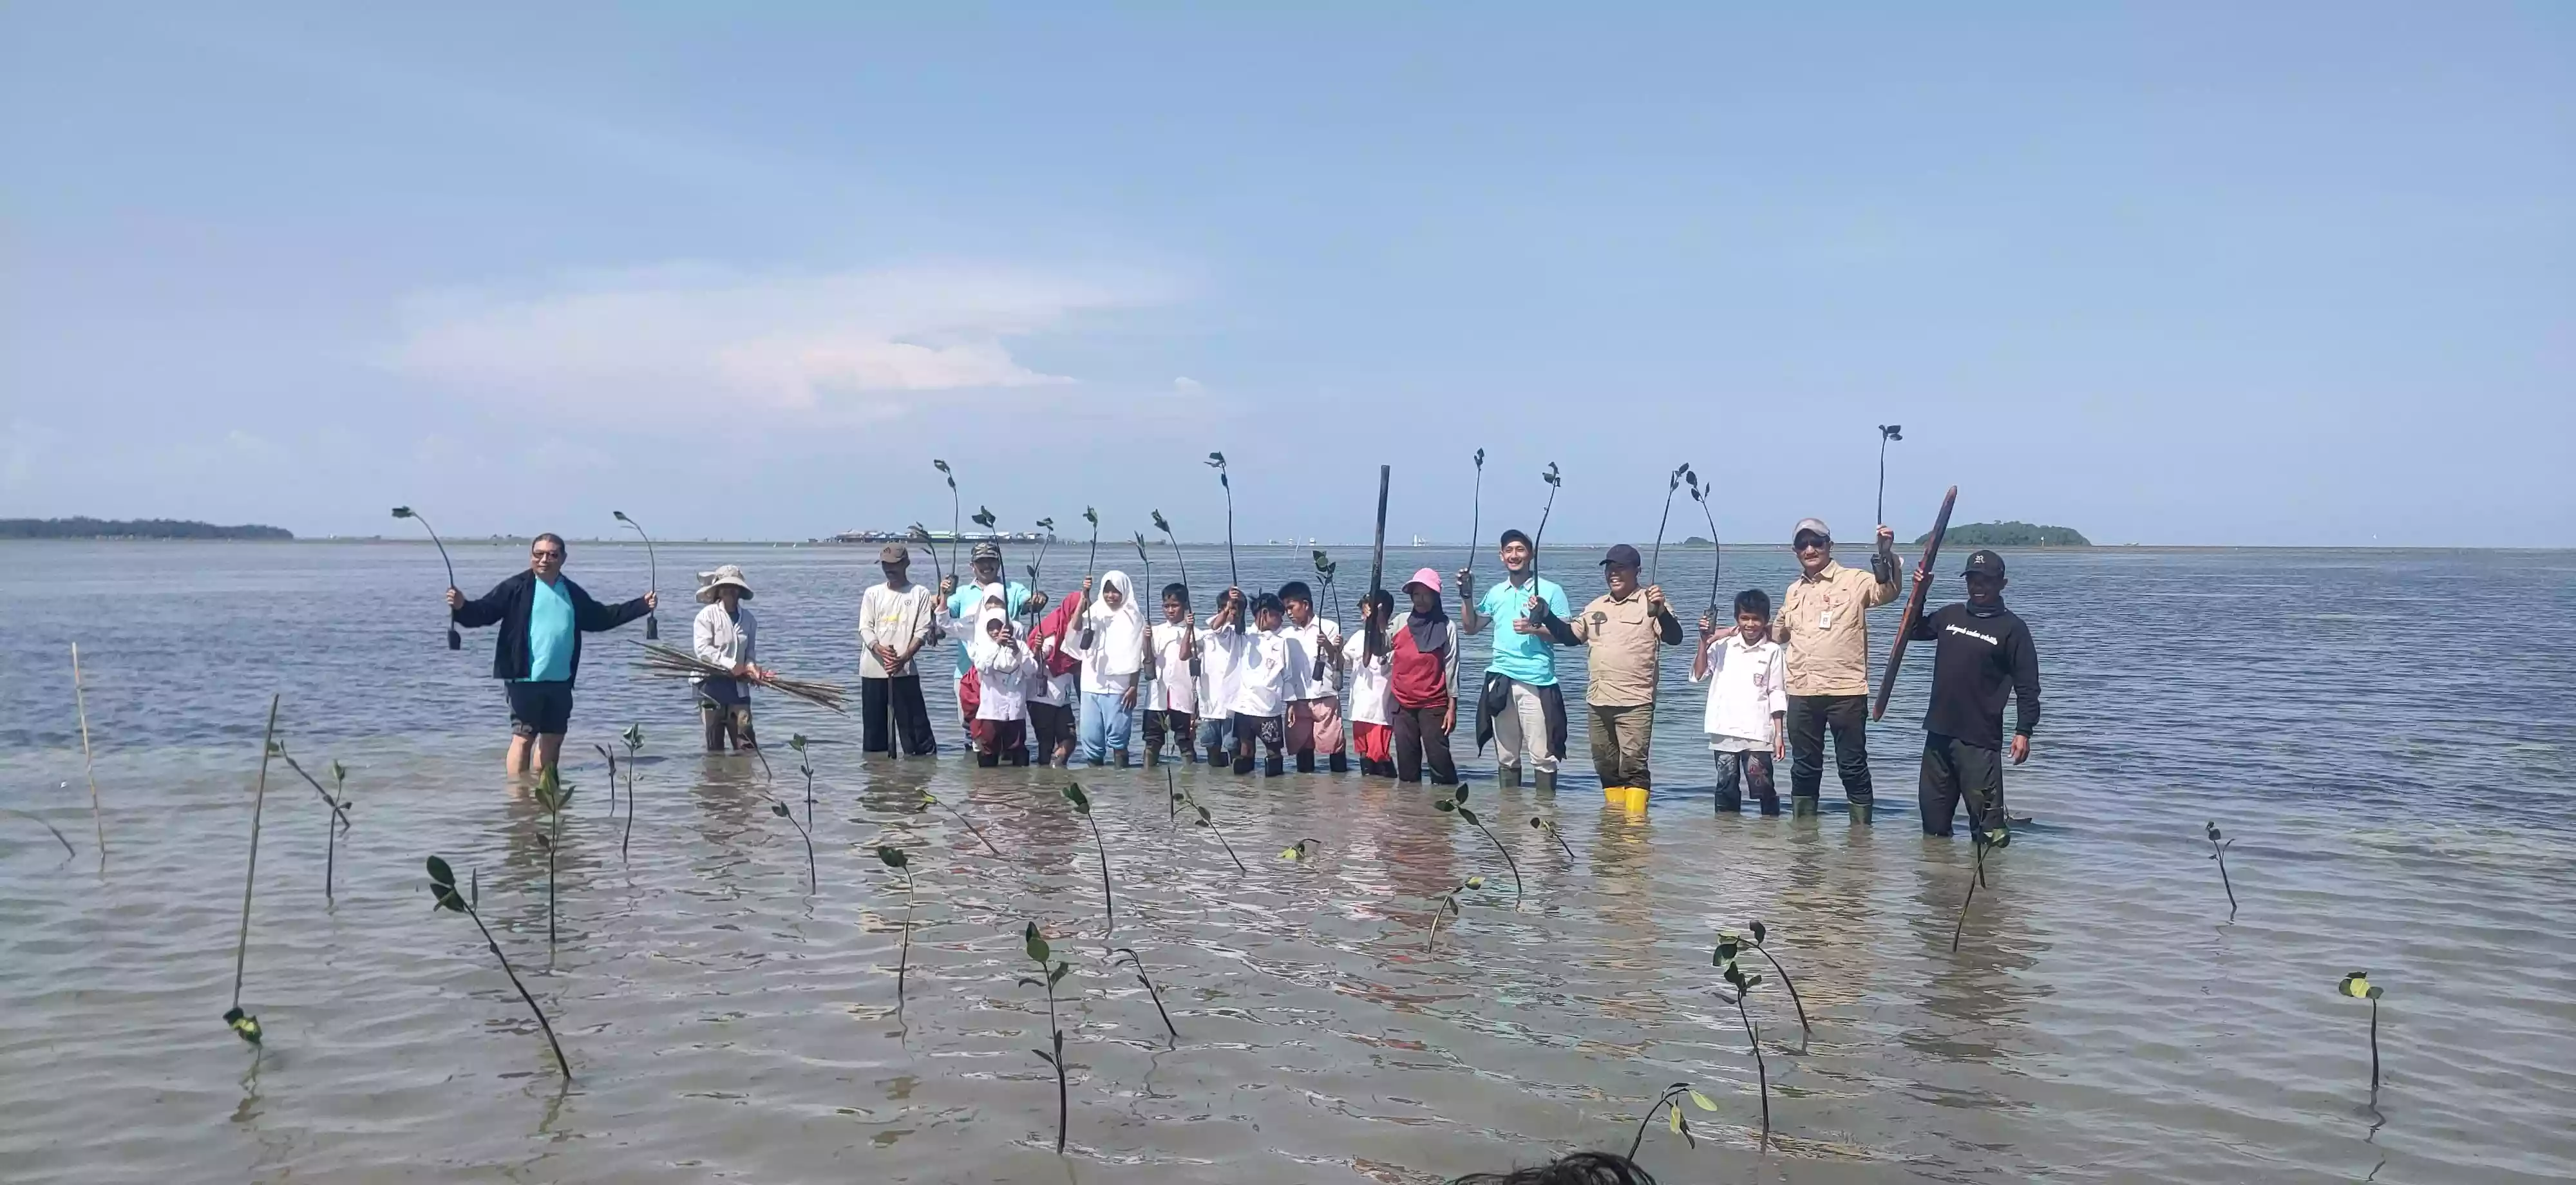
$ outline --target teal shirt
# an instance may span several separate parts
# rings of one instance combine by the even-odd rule
[[[1478,616],[1491,619],[1486,628],[1493,635],[1492,656],[1487,669],[1533,687],[1557,684],[1554,650],[1544,635],[1524,635],[1513,629],[1513,623],[1526,616],[1527,603],[1532,594],[1531,586],[1514,586],[1506,579],[1485,590],[1477,605]],[[1572,619],[1572,611],[1562,587],[1543,577],[1533,576],[1531,583],[1552,612],[1561,619]]]
[[[948,615],[955,620],[972,621],[980,611],[984,586],[977,584],[965,584],[952,593],[947,603]],[[1006,614],[1015,618],[1021,615],[1023,606],[1031,591],[1018,581],[1008,581],[1004,598]],[[956,648],[956,676],[962,678],[972,667],[967,645],[960,643]]]
[[[534,581],[528,625],[530,667],[526,682],[568,681],[572,677],[571,668],[575,631],[575,616],[572,602],[561,580],[551,584],[540,579]]]

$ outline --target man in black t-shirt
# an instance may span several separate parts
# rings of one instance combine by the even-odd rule
[[[1917,795],[1925,834],[1948,837],[1960,798],[1966,797],[1971,827],[1997,847],[2010,840],[2002,797],[2003,708],[2008,694],[2016,701],[2015,724],[2008,751],[2015,766],[2028,759],[2030,737],[2040,717],[2039,665],[2026,623],[2004,606],[2001,594],[2007,583],[2003,559],[1990,549],[1972,553],[1964,573],[1968,601],[1943,607],[1918,619],[1909,637],[1938,642]],[[1932,581],[1931,572],[1919,566],[1914,574],[1918,589]]]

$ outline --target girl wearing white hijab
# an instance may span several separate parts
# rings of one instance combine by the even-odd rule
[[[1016,636],[1009,616],[1000,604],[988,603],[980,612],[968,649],[980,691],[974,726],[978,742],[978,765],[989,767],[1004,764],[1023,766],[1029,762],[1025,742],[1026,717],[1026,681],[1035,664]]]
[[[1111,760],[1122,769],[1129,764],[1129,736],[1142,673],[1150,668],[1149,638],[1141,611],[1134,600],[1132,582],[1125,572],[1113,569],[1101,576],[1099,598],[1082,614],[1081,627],[1067,642],[1063,653],[1081,662],[1080,746],[1084,760],[1095,767]],[[1084,593],[1089,594],[1092,585],[1086,579]]]

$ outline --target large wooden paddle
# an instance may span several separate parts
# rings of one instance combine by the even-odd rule
[[[1369,589],[1372,594],[1382,588],[1385,531],[1392,466],[1382,464],[1376,511],[1375,537],[1373,547]],[[1376,624],[1365,625],[1364,631],[1368,640],[1363,659],[1383,648]],[[1368,616],[1364,601],[1363,620],[1367,622]]]
[[[1873,721],[1882,718],[1889,704],[1911,631],[1923,613],[1929,589],[1929,582],[1916,586],[1909,599],[1894,639],[1871,715]],[[1958,491],[1954,485],[1947,490],[1919,564],[1922,571],[1931,572],[1941,547]],[[1908,579],[1906,575],[1900,574],[1899,579]]]

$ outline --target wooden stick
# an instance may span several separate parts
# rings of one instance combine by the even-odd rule
[[[1380,468],[1380,486],[1377,499],[1375,533],[1372,555],[1370,590],[1372,594],[1383,589],[1383,565],[1386,523],[1391,475],[1391,465],[1382,464]],[[1369,645],[1364,654],[1373,653],[1380,647],[1376,626],[1367,626]],[[1364,606],[1363,618],[1368,617]]]
[[[99,792],[95,780],[91,741],[86,722],[85,701],[77,643],[72,643],[71,651],[75,688],[76,710],[79,719],[84,759],[84,771],[92,794],[94,823],[102,870],[105,862],[106,850],[104,843],[103,818]]]
[[[261,764],[255,792],[254,815],[245,885],[241,924],[237,944],[236,978],[232,999],[232,1007],[237,1009],[246,965],[246,949],[251,910],[267,768],[281,696],[273,694],[267,727],[263,739]]]
[[[1911,595],[1894,639],[1871,716],[1872,721],[1882,718],[1889,704],[1912,628],[1922,616],[1929,590],[1929,582],[1916,586]],[[1958,491],[1956,486],[1951,486],[1945,495],[1920,563],[1922,571],[1930,572],[1940,550]]]

